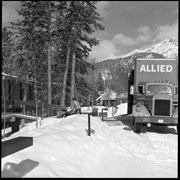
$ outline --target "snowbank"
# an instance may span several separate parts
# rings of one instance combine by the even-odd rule
[[[169,133],[169,131],[163,133],[153,132],[148,132],[137,135],[131,128],[119,121],[115,122],[109,126],[107,122],[102,122],[100,118],[98,117],[91,116],[91,128],[96,132],[90,136],[87,135],[88,123],[88,114],[77,115],[72,115],[65,118],[57,118],[53,117],[43,119],[40,128],[36,129],[36,121],[29,124],[18,132],[5,139],[6,140],[16,137],[23,136],[29,136],[33,137],[33,146],[27,148],[1,159],[1,172],[3,169],[4,165],[8,162],[17,164],[27,159],[39,162],[38,166],[22,177],[117,177],[121,178],[132,177],[136,178],[139,177],[149,178],[160,177],[160,178],[169,177],[177,178],[177,143],[178,137],[176,133]],[[121,104],[116,115],[123,113],[123,108],[126,109],[127,104]]]

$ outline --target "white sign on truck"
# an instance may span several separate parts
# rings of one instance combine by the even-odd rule
[[[136,76],[135,74],[136,80],[136,84],[139,82],[143,81],[146,82],[153,82],[157,81],[166,82],[168,81],[176,83],[177,81],[177,63],[176,59],[161,59],[155,58],[153,59],[137,59],[135,66],[136,72],[135,70]]]
[[[147,72],[172,72],[173,68],[171,65],[155,65],[157,66],[151,65],[141,65],[140,70],[140,72],[144,72],[142,71]]]

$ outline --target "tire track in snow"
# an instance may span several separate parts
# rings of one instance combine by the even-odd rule
[[[112,131],[109,138],[109,145],[100,155],[98,159],[94,163],[93,167],[89,173],[90,177],[177,177],[177,161],[176,154],[173,161],[170,156],[169,159],[165,159],[168,154],[172,152],[168,145],[164,144],[164,140],[158,147],[157,142],[158,139],[154,138],[154,134],[150,133],[138,134],[135,133],[131,130],[127,131],[128,128],[124,124],[115,122],[110,122],[109,124]],[[158,134],[157,136],[160,142],[163,138],[164,134]],[[165,148],[170,151],[167,152],[162,152],[161,149],[162,146],[167,147]]]

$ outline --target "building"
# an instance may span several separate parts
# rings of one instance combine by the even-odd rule
[[[23,101],[24,92],[23,83],[23,82],[19,80],[16,76],[11,76],[13,75],[6,74],[2,72],[2,83],[1,85],[2,91],[1,95],[3,100],[8,101],[18,100]],[[35,100],[34,93],[32,85],[29,84],[27,90],[27,100]]]
[[[102,94],[95,100],[97,105],[108,106],[115,106],[120,104],[124,102],[126,102],[127,98],[127,93],[125,93],[119,94],[114,91],[110,89],[108,90]]]
[[[1,121],[1,127],[4,128],[8,126],[11,121],[12,117],[16,116],[16,120],[17,126],[18,128],[20,120],[21,122],[22,127],[24,123],[23,120],[24,118],[28,119],[27,121],[31,120],[33,118],[28,116],[32,116],[36,117],[37,116],[42,118],[50,116],[60,115],[64,110],[67,107],[65,107],[58,105],[44,103],[38,100],[36,102],[35,97],[35,95],[34,88],[32,84],[34,80],[28,80],[32,82],[28,84],[26,94],[25,93],[25,89],[23,85],[24,82],[17,77],[12,75],[7,74],[2,72],[1,91],[1,100],[2,98],[1,107],[1,118],[6,120],[5,121]],[[21,115],[28,115],[27,117],[23,116],[23,119]]]

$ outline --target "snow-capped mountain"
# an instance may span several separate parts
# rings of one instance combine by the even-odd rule
[[[168,58],[177,58],[178,54],[178,40],[174,38],[170,38],[172,39],[167,39],[159,43],[154,45],[146,50],[146,52],[153,52],[161,54]]]
[[[95,69],[96,69],[94,73],[98,76],[99,72],[100,74],[101,72],[102,78],[108,85],[108,86],[112,86],[114,90],[118,93],[122,92],[127,91],[127,80],[128,82],[127,76],[128,78],[127,73],[130,72],[134,64],[134,60],[137,58],[177,58],[178,56],[178,40],[174,38],[170,38],[156,44],[153,44],[148,48],[144,50],[139,50],[137,49],[127,54],[122,57],[115,59],[104,60],[104,61],[95,64]]]
[[[134,50],[126,54],[121,56],[120,58],[123,58],[131,56],[139,53],[142,53],[147,50],[141,50],[137,49],[135,50]]]
[[[168,38],[170,39],[165,39],[164,41],[154,44],[153,44],[148,48],[143,50],[139,50],[137,49],[127,54],[122,56],[121,58],[127,57],[138,53],[149,53],[153,52],[155,53],[162,54],[164,57],[169,58],[177,58],[178,54],[178,40],[175,38]]]

